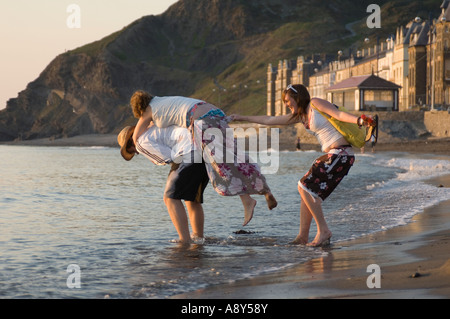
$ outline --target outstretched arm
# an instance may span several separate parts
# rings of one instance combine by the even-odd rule
[[[323,112],[336,119],[343,122],[355,123],[355,124],[368,126],[373,125],[373,123],[370,118],[364,117],[364,115],[362,121],[361,118],[357,116],[347,112],[341,111],[337,108],[331,103],[325,100],[317,98],[312,98],[311,102],[319,111]]]
[[[312,98],[311,103],[320,111],[327,114],[332,117],[340,121],[345,122],[353,123],[357,123],[358,117],[352,114],[345,112],[341,111],[338,109],[331,103],[325,100],[317,98]]]
[[[247,116],[235,114],[233,114],[229,117],[231,117],[233,121],[246,121],[259,124],[270,125],[285,125],[292,124],[295,122],[291,120],[291,114],[279,116]]]

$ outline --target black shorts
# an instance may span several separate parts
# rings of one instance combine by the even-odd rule
[[[173,163],[167,180],[164,193],[164,197],[174,199],[203,203],[203,193],[209,181],[205,165],[204,163],[185,163],[184,162],[177,164]]]

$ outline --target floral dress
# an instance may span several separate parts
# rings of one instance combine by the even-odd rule
[[[249,157],[245,152],[245,150],[237,149],[237,144],[234,137],[234,134],[230,134],[228,122],[231,120],[220,110],[216,109],[211,111],[194,121],[192,128],[194,143],[197,148],[202,150],[202,155],[207,171],[211,183],[216,192],[223,196],[231,196],[247,194],[265,194],[271,191],[265,178],[261,173],[259,165],[255,163],[251,163]]]

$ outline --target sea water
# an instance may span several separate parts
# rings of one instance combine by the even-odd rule
[[[297,183],[320,154],[312,151],[280,152],[278,173],[265,176],[280,205],[269,212],[263,196],[252,196],[258,200],[253,219],[248,226],[242,228],[243,210],[239,197],[221,197],[209,185],[205,192],[205,243],[187,248],[176,243],[177,234],[162,200],[164,186],[169,170],[169,166],[155,166],[140,155],[129,162],[124,161],[116,148],[96,147],[39,147],[2,145],[0,149],[0,298],[163,298],[213,285],[226,283],[288,268],[328,253],[320,249],[289,244],[298,234],[300,198],[297,189]],[[436,187],[424,182],[429,178],[449,173],[450,169],[450,157],[396,153],[356,154],[356,162],[348,175],[323,205],[326,220],[333,232],[333,242],[347,240],[408,223],[414,215],[439,202],[450,198],[450,189]],[[314,222],[311,229],[311,240],[315,233]],[[236,232],[242,229],[247,233]]]

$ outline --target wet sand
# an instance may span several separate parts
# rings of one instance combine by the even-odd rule
[[[284,271],[228,284],[211,287],[193,292],[175,296],[176,299],[300,299],[308,298],[365,299],[396,299],[427,298],[438,299],[450,297],[450,199],[428,209],[414,217],[411,223],[350,241],[334,243],[328,248],[319,248],[326,252],[323,257],[313,260]],[[369,285],[376,285],[373,269],[368,271],[368,265],[378,264],[380,272],[380,288],[369,288],[367,282],[370,275]],[[450,187],[450,175],[428,181],[434,185]]]

